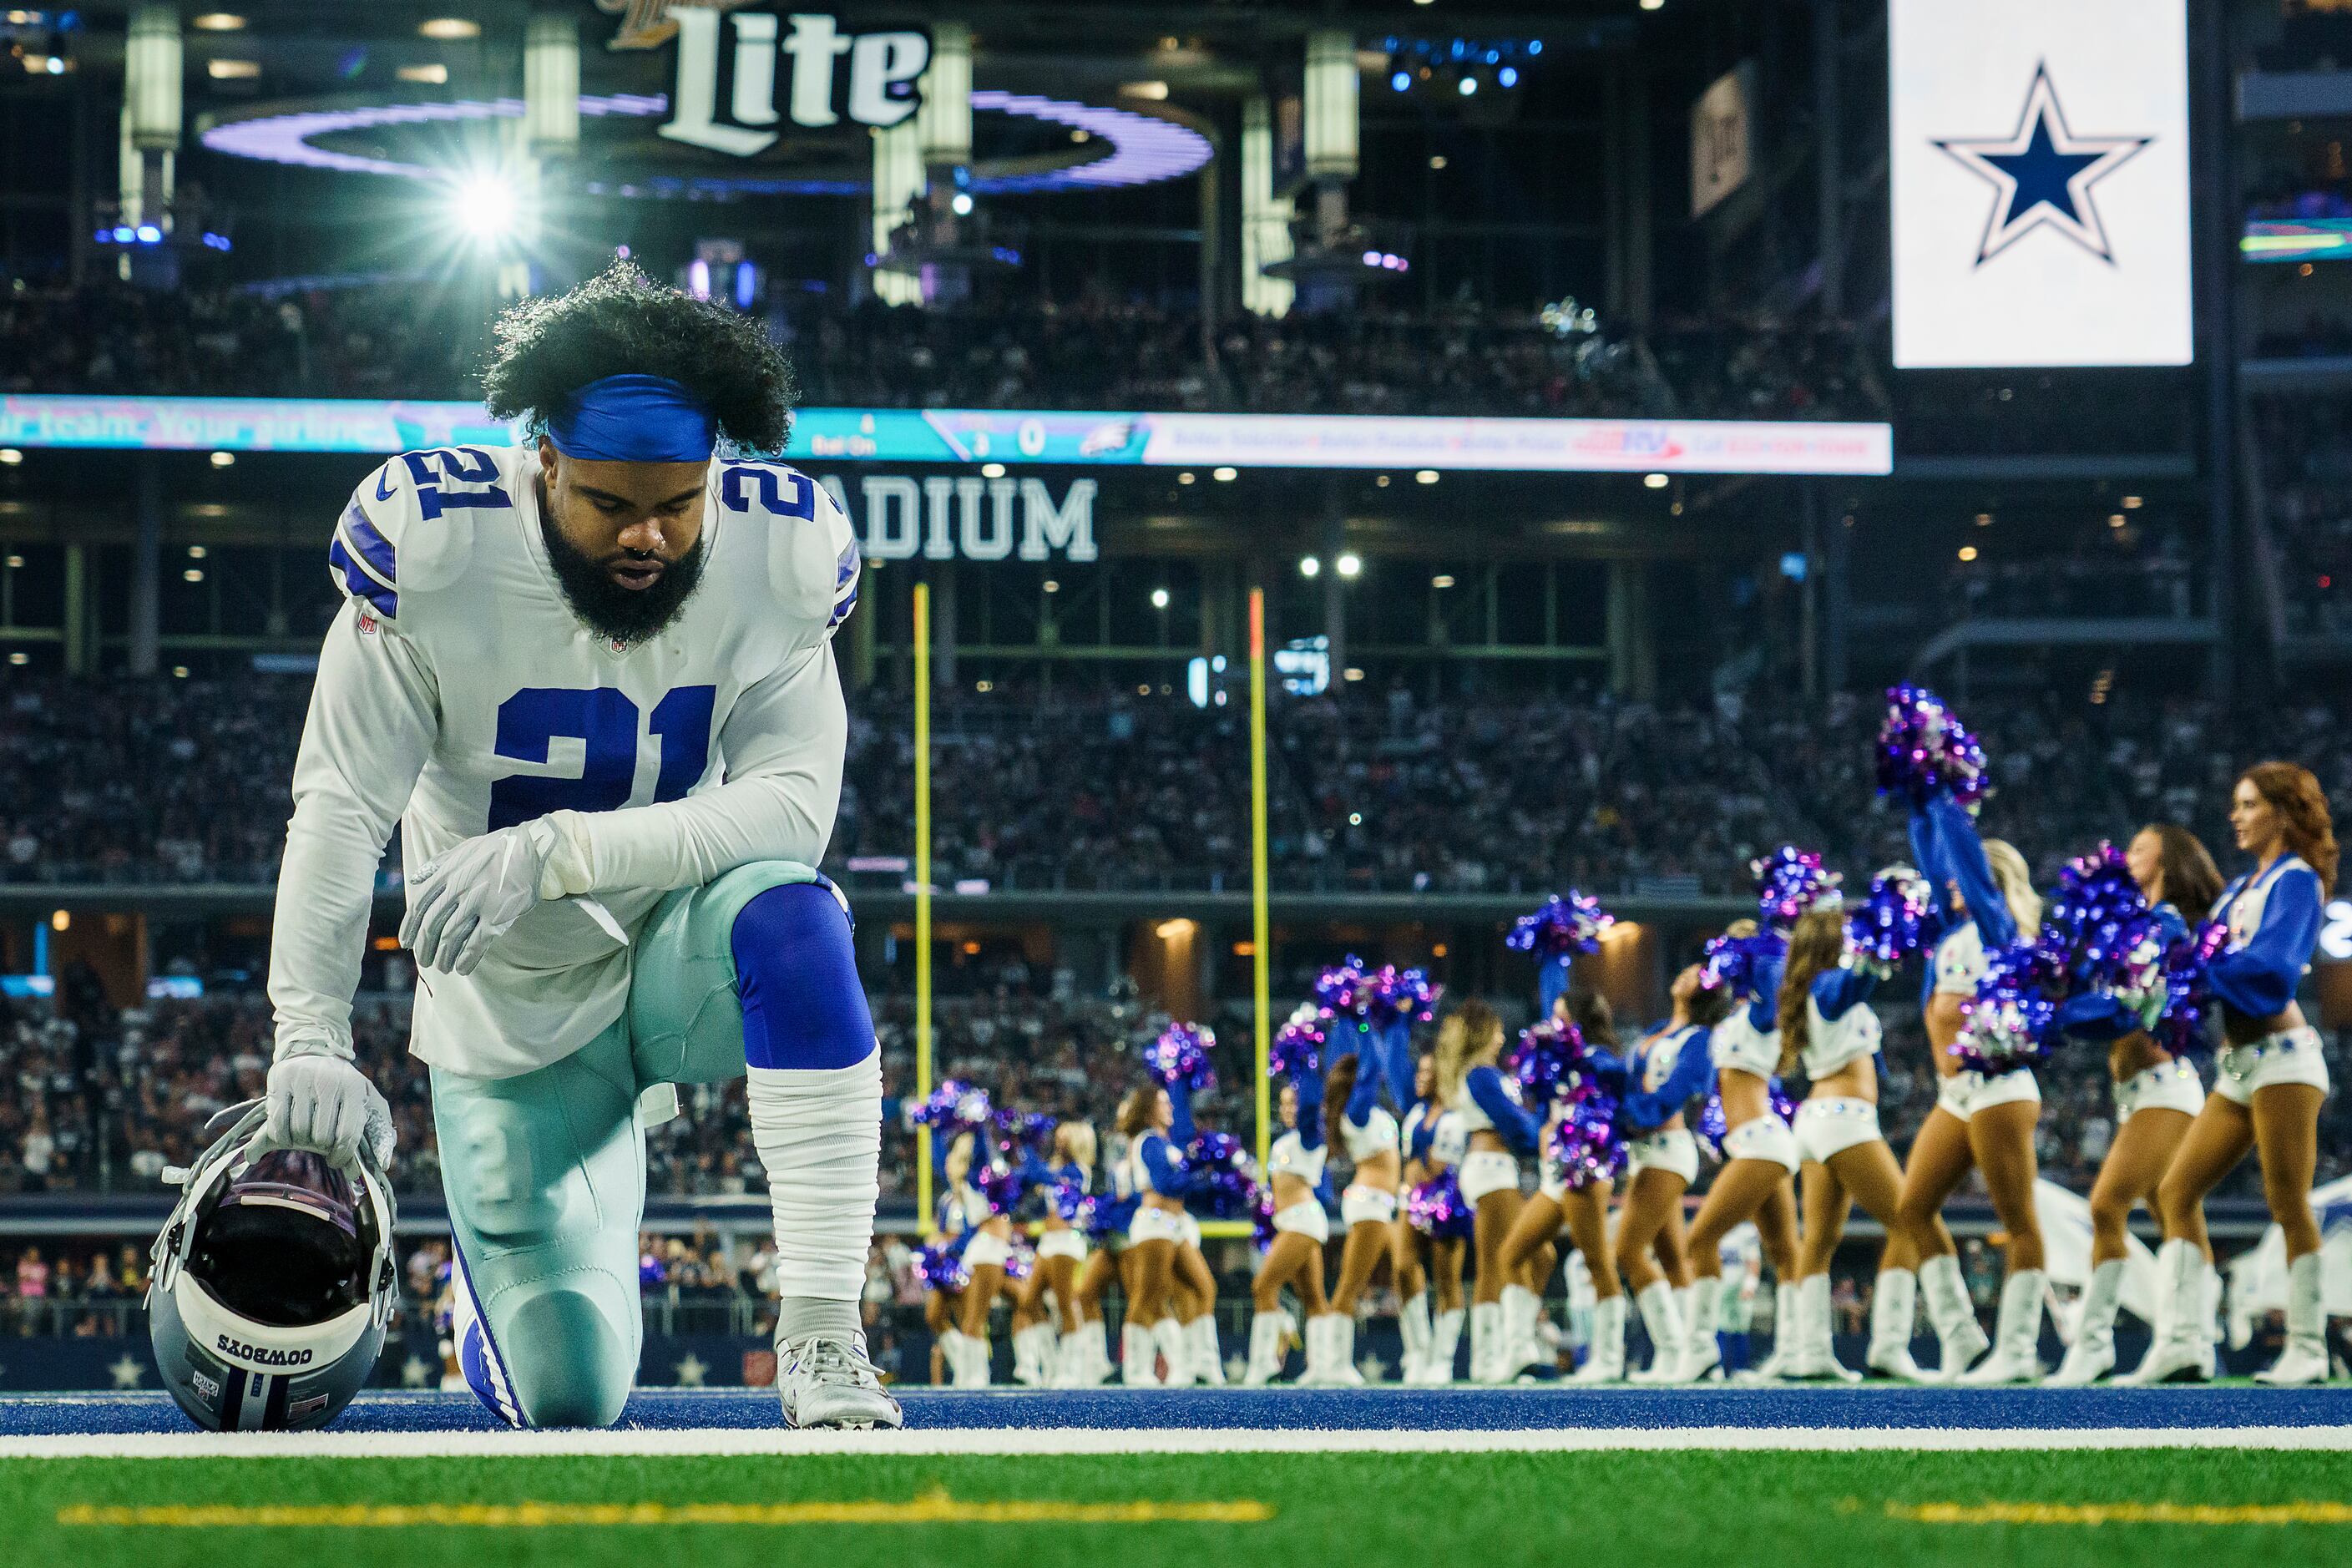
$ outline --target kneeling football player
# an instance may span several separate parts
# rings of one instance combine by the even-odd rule
[[[278,895],[269,987],[278,1026],[264,1142],[351,1160],[362,1141],[388,1156],[392,1133],[383,1101],[353,1064],[350,1021],[379,859],[399,824],[408,902],[401,935],[418,963],[411,1049],[427,1064],[444,1184],[457,1246],[457,1349],[469,1385],[516,1426],[606,1426],[620,1416],[640,1359],[637,1236],[646,1186],[645,1126],[676,1110],[676,1086],[748,1076],[749,1120],[773,1203],[780,1300],[775,1339],[783,1417],[792,1426],[898,1426],[901,1413],[869,1363],[857,1310],[877,1192],[880,1073],[875,1033],[856,971],[846,901],[816,870],[835,816],[846,719],[831,640],[856,599],[860,563],[846,519],[821,489],[788,466],[736,455],[780,452],[788,431],[793,378],[758,322],[656,286],[623,263],[566,295],[526,301],[504,317],[484,387],[492,414],[524,422],[525,446],[404,452],[364,480],[336,525],[328,557],[344,603],[327,635],[293,781],[294,807]]]

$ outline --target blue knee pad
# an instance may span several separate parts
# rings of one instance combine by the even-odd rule
[[[730,937],[740,1005],[745,1063],[757,1068],[836,1069],[860,1063],[877,1047],[868,1005],[857,974],[849,917],[831,886],[820,882],[777,885],[751,898],[737,914]]]

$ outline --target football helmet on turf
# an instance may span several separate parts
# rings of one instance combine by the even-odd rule
[[[221,1113],[234,1122],[189,1169],[164,1173],[182,1188],[179,1202],[154,1245],[147,1307],[155,1360],[172,1396],[198,1426],[214,1430],[297,1430],[321,1426],[335,1417],[370,1378],[399,1299],[394,1248],[394,1204],[388,1181],[365,1140],[353,1168],[339,1168],[316,1152],[281,1149],[256,1152],[251,1147],[266,1123],[265,1107],[258,1101]]]

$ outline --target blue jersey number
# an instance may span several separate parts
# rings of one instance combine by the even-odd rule
[[[579,776],[512,775],[493,782],[487,829],[494,831],[564,809],[590,812],[614,810],[625,805],[635,784],[641,711],[626,694],[610,687],[589,689],[530,688],[520,690],[499,709],[495,749],[499,757],[544,765],[556,738],[578,739],[584,746]],[[708,763],[717,688],[701,685],[673,689],[655,707],[648,731],[659,742],[659,767],[655,795],[656,803],[681,799],[702,774]]]
[[[750,492],[756,490],[761,508],[772,516],[812,519],[814,515],[814,483],[796,473],[779,474],[772,468],[731,465],[722,471],[720,497],[724,509],[734,511],[749,510]],[[781,492],[780,480],[793,487],[791,501],[787,502]]]
[[[486,452],[476,448],[463,447],[404,453],[402,458],[415,478],[423,520],[437,518],[446,507],[459,509],[509,509],[515,503],[500,483],[495,460]],[[379,496],[389,498],[380,480]]]

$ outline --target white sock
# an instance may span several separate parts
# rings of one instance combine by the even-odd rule
[[[2095,1266],[2084,1290],[2083,1309],[2076,1331],[2075,1343],[2111,1343],[2119,1307],[2120,1291],[2126,1272],[2125,1259],[2109,1259]]]
[[[880,1139],[881,1067],[879,1050],[850,1067],[830,1069],[747,1068],[747,1100],[754,1145],[769,1183],[775,1239],[778,1295],[855,1303],[863,1292],[866,1255],[873,1240]]]
[[[1916,1316],[1919,1279],[1913,1270],[1895,1268],[1880,1269],[1874,1279],[1873,1300],[1870,1356],[1874,1359],[1908,1351]]]

